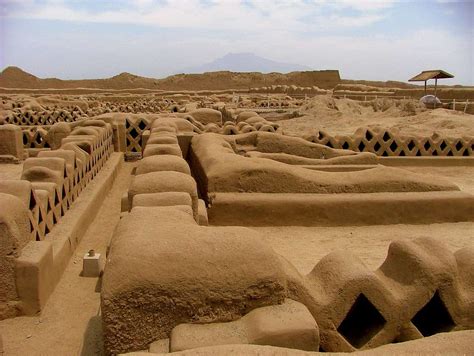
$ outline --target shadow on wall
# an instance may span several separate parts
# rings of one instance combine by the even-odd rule
[[[99,355],[104,355],[104,351],[102,329],[102,325],[101,316],[98,314],[90,319],[85,330],[84,334],[82,347],[80,355],[82,356]]]

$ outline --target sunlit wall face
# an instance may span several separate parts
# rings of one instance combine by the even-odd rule
[[[454,74],[456,78],[442,82],[448,84],[474,85],[473,63],[474,43],[473,1],[359,1],[289,0],[285,1],[247,0],[243,1],[225,0],[220,1],[162,0],[79,1],[55,0],[1,0],[0,5],[0,68],[14,65],[41,77],[82,78],[109,77],[125,71],[144,76],[159,77],[175,73],[184,72],[232,52],[247,52],[279,62],[292,63],[315,69],[339,69],[343,78],[375,80],[405,80],[422,70],[440,68]]]

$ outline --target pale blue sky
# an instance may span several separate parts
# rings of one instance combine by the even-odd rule
[[[161,77],[178,72],[185,68],[209,62],[230,52],[248,52],[277,61],[301,64],[316,69],[339,69],[343,78],[375,80],[405,80],[424,69],[442,68],[455,75],[455,79],[444,83],[474,85],[474,35],[473,2],[444,0],[412,1],[374,0],[370,1],[342,0],[338,1],[316,0],[287,0],[283,1],[249,0],[194,1],[188,0],[122,0],[112,1],[84,0],[0,0],[0,69],[13,64],[40,77],[81,78],[95,78],[108,77],[125,71],[149,77]]]

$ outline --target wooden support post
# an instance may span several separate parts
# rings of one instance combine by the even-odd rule
[[[424,83],[424,96],[426,96],[427,92],[427,80],[425,80]]]
[[[453,109],[455,112],[456,108],[456,99],[453,99]]]
[[[469,99],[466,99],[465,108],[464,109],[464,113],[466,113],[469,102]]]

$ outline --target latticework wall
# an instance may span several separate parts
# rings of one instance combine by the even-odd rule
[[[56,111],[21,111],[17,111],[12,113],[5,117],[5,122],[21,126],[37,126],[52,125],[58,122],[74,122],[80,120],[84,118],[84,114],[82,112],[78,111],[54,110]]]
[[[63,140],[63,145],[59,151],[49,150],[39,153],[38,158],[29,158],[25,163],[25,169],[22,178],[28,180],[32,183],[32,197],[30,201],[32,235],[38,240],[42,240],[47,233],[51,231],[53,227],[65,213],[81,192],[100,170],[113,151],[113,136],[111,126],[104,123],[103,126],[81,126],[72,131],[70,136]],[[47,160],[64,159],[64,150],[74,152],[73,159],[65,162],[61,169],[52,165],[48,165]],[[45,182],[39,173],[45,170],[55,177],[54,182],[49,179]],[[91,135],[86,135],[79,130],[84,127],[88,128],[93,127],[97,134]]]
[[[377,154],[379,156],[464,156],[466,157],[474,155],[474,137],[452,137],[442,136],[435,134],[429,137],[401,135],[390,130],[375,130],[368,128],[360,128],[352,135],[337,135],[333,136],[323,131],[313,136],[307,138],[309,141],[325,145],[329,147],[341,149],[349,149],[358,152],[369,152]]]
[[[150,125],[149,121],[143,118],[135,119],[127,118],[125,123],[126,137],[126,151],[129,153],[141,153],[143,147],[142,142],[142,138],[143,132],[150,129]]]
[[[24,148],[48,148],[50,147],[47,141],[47,136],[48,132],[45,127],[37,126],[39,127],[29,127],[22,130],[23,140],[23,144]]]

